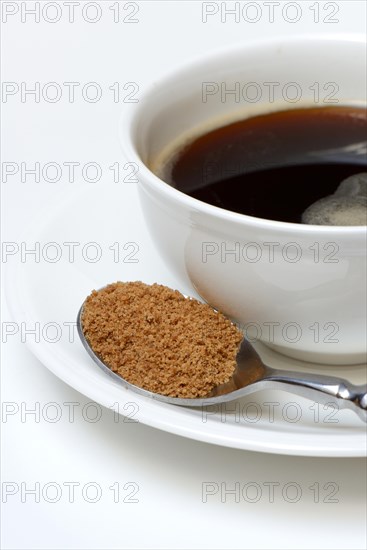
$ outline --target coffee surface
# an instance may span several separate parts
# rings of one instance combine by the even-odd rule
[[[173,158],[167,159],[167,168],[164,177],[169,184],[191,196],[205,202],[228,210],[261,218],[288,222],[301,223],[303,212],[313,203],[335,192],[341,182],[352,175],[367,171],[367,126],[366,112],[363,108],[334,106],[281,111],[241,120],[209,132],[186,144]]]

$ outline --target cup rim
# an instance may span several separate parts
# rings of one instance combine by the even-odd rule
[[[253,49],[268,47],[277,48],[291,44],[299,44],[318,41],[322,43],[329,42],[367,44],[367,38],[362,33],[350,33],[312,34],[281,35],[268,38],[254,39],[249,41],[229,45],[192,58],[173,70],[168,71],[147,87],[138,103],[129,106],[122,111],[119,123],[119,138],[122,151],[128,161],[138,163],[139,171],[144,177],[144,186],[151,187],[152,190],[189,209],[226,221],[249,227],[263,229],[272,229],[284,232],[292,232],[306,235],[311,233],[324,234],[331,234],[335,236],[362,236],[366,234],[366,226],[333,226],[305,224],[266,219],[230,211],[220,207],[209,204],[190,196],[168,184],[150,170],[143,160],[133,144],[132,129],[139,121],[139,116],[149,100],[150,95],[167,86],[172,82],[184,78],[187,73],[196,70],[209,61],[216,60],[220,63],[226,57],[241,51],[249,52]]]

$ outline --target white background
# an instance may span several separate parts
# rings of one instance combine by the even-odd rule
[[[41,497],[39,504],[29,494],[22,503],[20,491],[2,504],[2,548],[8,549],[224,548],[313,548],[357,549],[366,547],[366,481],[365,462],[361,459],[320,459],[279,456],[233,450],[188,440],[135,423],[127,423],[104,408],[101,421],[90,423],[79,412],[72,423],[64,416],[57,424],[29,415],[24,420],[19,413],[2,420],[2,482],[25,483],[27,487],[54,482],[65,488],[60,502],[51,503]],[[35,2],[2,2],[3,10],[20,10],[2,23],[2,81],[31,85],[57,81],[64,92],[59,102],[52,103],[27,96],[23,103],[19,92],[3,101],[3,162],[28,163],[97,162],[103,169],[102,181],[112,182],[111,164],[122,161],[116,127],[123,102],[115,103],[109,85],[135,82],[141,94],[147,84],[159,79],[160,75],[198,55],[223,45],[279,34],[366,32],[366,10],[364,1],[319,2],[320,22],[315,22],[315,2],[299,1],[282,16],[283,1],[275,10],[274,23],[269,21],[269,9],[261,1],[249,9],[248,20],[261,13],[259,21],[251,23],[242,18],[237,24],[231,15],[221,22],[220,11],[202,23],[202,2],[138,2],[137,23],[122,22],[134,8],[121,3],[120,22],[114,23],[113,1],[99,2],[102,18],[93,24],[84,20],[82,14],[83,0],[75,9],[75,22],[69,22],[69,10],[59,1],[61,20],[55,23],[47,22],[57,14],[52,6],[37,24],[33,16],[22,13],[22,4],[33,9]],[[3,348],[1,389],[3,401],[15,403],[20,408],[34,408],[35,404],[77,402],[80,410],[89,400],[59,380],[31,355],[18,336],[9,338]],[[86,183],[78,170],[73,184],[65,173],[58,183],[37,182],[29,175],[23,183],[19,172],[3,183],[2,239],[18,242],[25,226],[38,218],[44,206],[56,204],[61,196]],[[263,487],[263,497],[257,502],[236,501],[230,494],[222,504],[219,492],[202,502],[202,484],[206,481],[231,486],[253,482]],[[270,481],[284,485],[293,481],[302,488],[302,498],[292,504],[279,493],[271,503],[263,484]],[[322,487],[329,482],[338,484],[337,503],[323,502],[325,491],[318,502],[309,487],[316,482]],[[84,100],[80,90],[87,82],[98,82],[103,92],[102,99],[94,104]],[[86,502],[81,489],[87,483],[99,484],[102,496],[98,503]],[[74,103],[70,103],[63,82],[79,82]],[[132,490],[123,486],[129,481],[137,485],[136,503],[121,502]],[[81,483],[75,490],[75,502],[70,502],[64,482]],[[122,499],[116,504],[110,485],[120,483]],[[337,7],[334,24],[322,22]],[[293,18],[297,7],[302,16],[294,23],[284,20]],[[2,316],[4,322],[12,320],[5,304]],[[86,17],[94,18],[93,6]]]

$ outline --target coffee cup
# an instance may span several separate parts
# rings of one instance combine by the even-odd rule
[[[353,365],[366,360],[366,227],[308,225],[263,219],[225,210],[198,200],[174,188],[159,177],[161,165],[168,151],[209,130],[242,119],[265,113],[290,109],[339,105],[366,106],[366,43],[360,35],[315,36],[297,36],[251,42],[210,54],[177,70],[152,85],[137,104],[128,106],[121,119],[120,134],[125,158],[139,166],[139,193],[143,212],[153,239],[163,257],[181,279],[189,281],[203,299],[238,323],[252,342],[259,340],[288,356],[315,363]]]

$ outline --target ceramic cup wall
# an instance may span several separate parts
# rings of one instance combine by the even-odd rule
[[[259,339],[287,355],[315,362],[335,364],[354,364],[365,360],[366,346],[366,227],[321,227],[271,221],[230,212],[198,201],[171,187],[154,174],[166,149],[173,144],[234,120],[277,110],[333,105],[366,105],[366,43],[358,36],[311,37],[299,36],[251,43],[210,55],[155,83],[137,104],[129,107],[123,115],[120,130],[123,149],[127,160],[138,164],[140,197],[145,216],[158,249],[173,269],[183,277],[188,277],[203,299],[241,324],[250,340]]]

